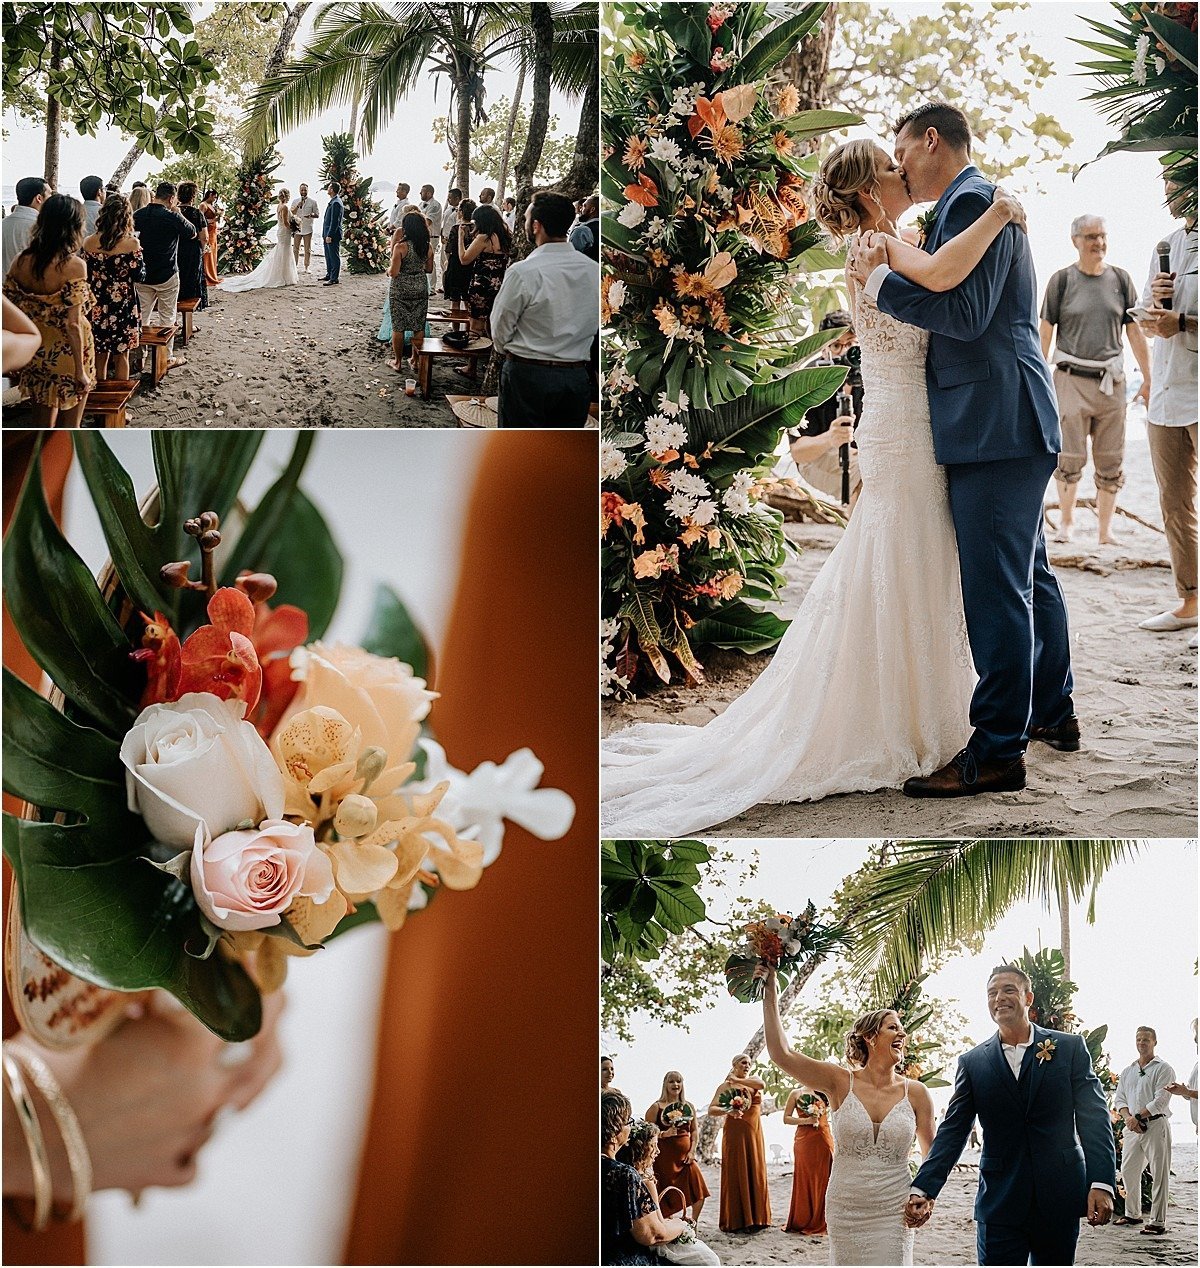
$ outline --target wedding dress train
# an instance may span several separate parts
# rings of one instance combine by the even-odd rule
[[[966,634],[956,548],[944,472],[935,462],[925,376],[926,332],[882,314],[866,295],[857,296],[855,327],[863,354],[864,408],[857,435],[863,489],[850,523],[799,607],[767,668],[737,700],[707,725],[640,724],[606,738],[602,745],[602,831],[609,837],[673,838],[711,827],[763,802],[811,802],[833,794],[898,787],[907,777],[934,772],[965,745],[970,734],[969,703],[975,680]]]
[[[877,1126],[853,1090],[853,1072],[849,1093],[839,1108],[829,1118],[835,1142],[833,1165],[826,1197],[826,1218],[830,1242],[830,1263],[834,1265],[912,1265],[914,1232],[903,1225],[903,1212],[912,1183],[908,1163],[916,1131],[916,1117],[907,1091]]]
[[[290,230],[283,224],[277,227],[277,244],[267,252],[257,267],[248,274],[228,276],[222,280],[221,291],[237,293],[250,290],[297,285],[299,275],[292,251]]]

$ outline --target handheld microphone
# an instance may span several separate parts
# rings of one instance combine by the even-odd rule
[[[1156,249],[1158,257],[1158,268],[1161,273],[1171,273],[1169,256],[1170,245],[1166,240],[1158,242]],[[1168,310],[1172,309],[1172,300],[1170,296],[1157,301],[1161,307]]]

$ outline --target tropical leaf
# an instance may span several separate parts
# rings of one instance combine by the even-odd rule
[[[186,539],[183,529],[184,522],[206,511],[214,511],[223,522],[234,505],[244,479],[262,441],[263,432],[249,429],[206,432],[155,429],[152,433],[154,464],[160,492],[159,534],[168,560],[182,559]]]
[[[812,3],[804,5],[798,13],[779,24],[750,47],[745,54],[728,73],[730,82],[754,82],[769,74],[815,27],[823,17],[827,3]]]
[[[383,657],[394,657],[411,666],[418,677],[430,680],[431,660],[429,649],[423,637],[402,601],[392,588],[383,583],[376,587],[374,602],[367,633],[360,643],[364,650]]]
[[[758,611],[735,599],[723,605],[710,615],[700,619],[690,631],[691,642],[697,647],[712,646],[727,649],[736,649],[750,655],[768,650],[776,645],[787,631],[789,623],[766,611]]]
[[[690,410],[684,418],[690,444],[696,448],[708,442],[727,444],[752,425],[768,420],[779,428],[801,424],[807,410],[831,397],[846,379],[847,366],[830,366],[805,369],[751,388],[735,401],[706,410]]]
[[[794,139],[807,139],[823,135],[831,131],[853,127],[863,122],[862,118],[855,114],[843,111],[825,110],[803,111],[787,118],[776,121],[773,126],[784,131]]]
[[[1193,74],[1197,73],[1197,32],[1195,28],[1187,26],[1157,11],[1151,6],[1146,6],[1142,11],[1147,22],[1159,38]]]

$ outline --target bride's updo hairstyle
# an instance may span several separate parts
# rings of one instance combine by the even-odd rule
[[[860,1016],[855,1022],[845,1041],[845,1053],[847,1061],[858,1067],[866,1067],[870,1053],[870,1040],[880,1033],[888,1017],[896,1014],[894,1009],[878,1009]]]
[[[846,238],[859,228],[861,215],[857,194],[877,185],[876,146],[874,141],[864,139],[849,141],[837,147],[823,162],[812,189],[814,212],[819,222],[836,241]]]

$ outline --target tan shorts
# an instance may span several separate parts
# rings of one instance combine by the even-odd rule
[[[1124,456],[1126,406],[1124,377],[1115,380],[1111,397],[1100,392],[1100,380],[1075,374],[1056,368],[1053,377],[1060,413],[1062,436],[1062,451],[1059,456],[1056,477],[1066,483],[1075,483],[1080,480],[1087,458],[1087,442],[1090,435],[1095,479],[1097,489],[1115,492],[1124,484],[1123,460]]]
[[[839,448],[835,448],[826,452],[814,461],[800,465],[798,469],[804,481],[822,493],[840,503],[842,488],[842,477]],[[851,447],[849,466],[849,486],[851,497],[861,488],[862,480],[859,468],[857,450]]]

